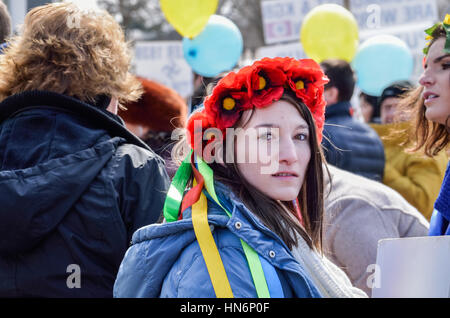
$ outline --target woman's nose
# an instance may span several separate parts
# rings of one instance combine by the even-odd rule
[[[280,143],[279,160],[280,162],[284,162],[288,164],[292,164],[298,160],[298,157],[295,145],[292,139],[291,140],[290,138]]]
[[[419,81],[420,85],[424,86],[425,87],[432,85],[434,80],[432,76],[431,77],[431,72],[428,70],[424,70],[424,71],[420,77],[419,76]]]

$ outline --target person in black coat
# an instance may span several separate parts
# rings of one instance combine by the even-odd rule
[[[121,118],[116,115],[120,103],[136,100],[140,95],[140,83],[128,73],[130,58],[122,29],[107,12],[92,13],[81,11],[71,3],[53,3],[31,10],[25,18],[23,33],[10,42],[0,63],[0,224],[0,297],[112,297],[115,278],[134,231],[143,226],[157,222],[161,214],[169,182],[163,160],[144,143],[126,129]]]
[[[321,66],[330,81],[326,86],[324,94],[327,104],[325,115],[324,137],[322,144],[327,162],[344,170],[378,181],[382,181],[385,161],[383,144],[375,131],[365,123],[359,121],[352,117],[353,111],[350,102],[353,94],[355,83],[354,75],[350,65],[345,60],[329,60],[322,61]]]

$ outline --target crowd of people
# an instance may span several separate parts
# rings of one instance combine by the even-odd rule
[[[0,65],[0,297],[335,297],[371,297],[368,268],[375,263],[380,239],[450,234],[450,183],[447,147],[449,141],[450,95],[450,16],[433,26],[425,52],[423,73],[418,83],[397,82],[384,89],[380,98],[360,93],[364,122],[354,117],[351,101],[355,87],[355,74],[347,61],[328,59],[319,64],[312,59],[265,58],[210,80],[209,89],[190,106],[173,89],[130,73],[131,51],[120,26],[107,11],[87,12],[70,3],[53,3],[34,8],[27,15],[20,33],[12,37],[8,9],[0,1],[1,52]],[[66,23],[75,13],[79,21],[76,26]]]

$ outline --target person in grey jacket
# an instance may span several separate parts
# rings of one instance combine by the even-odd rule
[[[94,15],[81,11],[71,3],[52,3],[32,10],[25,19],[23,34],[11,41],[0,63],[0,200],[0,297],[112,297],[114,281],[121,261],[129,245],[133,232],[144,225],[155,223],[161,214],[169,181],[161,158],[126,129],[121,118],[117,116],[118,101],[132,100],[139,95],[139,83],[128,73],[129,57],[121,28],[107,12]],[[65,23],[71,14],[77,16],[80,24],[78,28]]]
[[[324,203],[325,207],[324,224],[324,250],[329,259],[345,271],[354,286],[359,288],[370,295],[373,284],[374,270],[372,264],[376,264],[377,249],[379,240],[389,238],[418,237],[427,235],[429,225],[427,220],[397,192],[382,184],[332,166],[328,164],[331,181],[325,173],[325,194]]]

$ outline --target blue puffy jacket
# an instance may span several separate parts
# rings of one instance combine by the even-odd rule
[[[22,93],[7,98],[0,105],[0,297],[112,297],[116,274],[134,232],[138,228],[156,222],[161,214],[165,196],[169,181],[161,159],[157,156],[142,142],[125,129],[120,119],[102,108],[92,106],[70,97],[54,93],[34,91]]]
[[[201,297],[214,298],[215,294],[200,248],[195,236],[189,209],[183,213],[183,219],[175,222],[143,227],[134,233],[131,246],[128,250],[121,264],[114,287],[114,297]],[[220,201],[228,211],[232,212],[231,218],[206,194],[208,201],[208,220],[228,278],[234,297],[252,298],[257,296],[245,255],[239,237],[259,254],[271,297],[320,297],[320,294],[302,267],[294,258],[290,251],[280,238],[261,223],[226,186],[215,182],[216,192]]]
[[[429,235],[432,236],[450,235],[450,163],[448,163],[446,171],[442,185],[437,199],[434,205],[434,211],[430,221]]]

